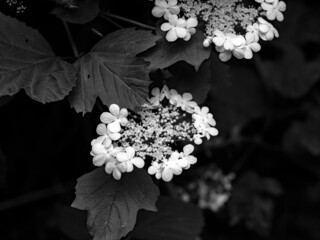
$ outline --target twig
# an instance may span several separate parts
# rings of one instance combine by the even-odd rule
[[[103,17],[103,18],[108,21],[115,26],[121,29],[123,28],[123,26],[114,21],[108,17],[106,16]]]
[[[133,24],[141,27],[144,28],[152,30],[155,30],[156,28],[140,22],[127,18],[114,14],[106,12],[104,12],[100,14],[101,17],[107,19],[105,18],[109,18],[107,17],[116,19]]]
[[[61,21],[63,22],[63,25],[66,31],[68,38],[74,54],[76,58],[79,57],[79,53],[76,46],[74,39],[71,33],[70,29],[68,25],[65,21]]]
[[[103,38],[103,34],[94,28],[91,28],[91,31],[94,32],[94,33],[102,38]]]
[[[54,186],[50,188],[37,191],[20,196],[16,198],[1,202],[0,203],[0,212],[3,211],[9,210],[13,208],[19,207],[27,204],[42,200],[56,195],[60,195],[70,190],[70,188],[74,186],[74,182],[65,184],[63,186],[62,184],[54,185]]]

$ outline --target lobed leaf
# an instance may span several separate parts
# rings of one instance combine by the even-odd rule
[[[55,7],[52,11],[51,14],[53,14],[57,17],[68,22],[78,24],[83,24],[91,21],[96,17],[98,16],[99,12],[99,0],[80,0],[78,1],[77,2],[77,6],[73,8],[64,7],[60,6]]]
[[[91,111],[97,98],[98,96],[106,106],[115,103],[123,107],[133,109],[140,106],[148,98],[149,72],[146,62],[142,59],[136,57],[137,54],[153,46],[160,37],[153,35],[150,31],[136,30],[131,28],[116,31],[108,35],[95,45],[90,52],[79,59],[75,64],[79,72],[79,76],[77,84],[71,94],[70,99],[71,106],[78,112],[86,113]]]
[[[53,51],[45,39],[40,35],[38,31],[29,27],[15,19],[0,13],[0,47],[1,51],[0,56],[0,96],[16,94],[20,89],[24,89],[28,95],[33,99],[44,103],[56,101],[63,99],[70,92],[76,81],[76,71],[73,65],[59,59],[55,56]]]
[[[76,190],[76,198],[72,204],[72,207],[82,210],[88,210],[87,224],[90,232],[94,240],[117,240],[129,233],[133,228],[136,222],[137,213],[139,209],[145,209],[151,211],[157,211],[155,204],[159,194],[159,190],[153,183],[150,176],[144,170],[136,169],[131,173],[127,173],[122,176],[121,180],[118,181],[114,179],[110,175],[106,174],[103,168],[99,168],[89,173],[84,175],[78,179]]]
[[[135,239],[158,240],[166,239],[167,240],[194,240],[199,235],[204,224],[202,213],[201,209],[198,207],[189,203],[186,203],[166,197],[160,197],[157,205],[159,210],[157,212],[153,212],[143,211],[139,212],[138,217],[137,223],[132,233],[130,233],[130,237]]]
[[[179,61],[184,61],[192,65],[197,72],[202,62],[210,57],[211,47],[207,48],[203,47],[204,35],[201,30],[197,29],[197,32],[193,35],[189,41],[185,41],[180,39],[174,42],[168,42],[163,36],[157,43],[155,47],[147,51],[141,55],[145,61],[150,62],[150,66],[149,67],[151,71],[159,69],[163,69],[168,67]]]

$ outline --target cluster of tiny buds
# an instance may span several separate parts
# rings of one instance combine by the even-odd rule
[[[23,1],[24,0],[6,0],[7,4],[12,7],[15,7],[16,8],[16,12],[18,13],[22,13],[26,10],[26,6],[24,6]]]
[[[191,35],[196,32],[195,28],[198,24],[197,18],[201,18],[205,22],[206,30],[203,46],[208,47],[213,43],[219,54],[220,61],[227,62],[233,56],[239,59],[251,59],[253,56],[253,52],[257,52],[261,50],[261,46],[259,43],[259,39],[266,41],[270,41],[279,36],[277,29],[268,21],[277,20],[281,22],[284,18],[283,13],[286,9],[286,4],[280,0],[252,0],[252,5],[245,4],[240,0],[203,0],[201,1],[189,0],[156,0],[152,13],[156,17],[163,17],[170,22],[161,24],[161,30],[165,31],[169,31],[166,36],[167,41],[174,41],[179,38],[189,40]],[[180,13],[181,18],[177,17]]]
[[[196,102],[192,101],[193,96],[189,93],[185,93],[181,95],[175,90],[164,86],[161,90],[155,87],[151,92],[151,96],[146,104],[142,105],[142,109],[139,113],[129,112],[126,108],[121,109],[118,105],[114,104],[110,105],[109,112],[102,113],[100,118],[101,122],[97,127],[97,133],[99,137],[91,142],[92,147],[91,154],[93,157],[93,164],[98,167],[103,166],[108,174],[112,174],[115,179],[120,180],[122,173],[133,171],[134,167],[143,168],[146,160],[150,160],[150,165],[147,170],[149,174],[165,181],[170,181],[174,175],[178,175],[197,162],[197,158],[191,155],[194,150],[193,143],[198,145],[201,144],[204,138],[210,139],[211,136],[215,136],[219,133],[215,127],[216,123],[212,115],[207,107],[200,108]],[[178,152],[179,144],[184,144],[189,143],[182,147],[182,151]]]

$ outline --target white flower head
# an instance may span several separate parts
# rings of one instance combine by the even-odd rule
[[[166,181],[170,181],[174,175],[178,175],[197,162],[197,158],[190,154],[194,151],[194,147],[191,143],[183,147],[183,151],[179,153],[176,148],[181,145],[178,143],[193,142],[197,144],[201,144],[204,137],[208,139],[217,134],[217,130],[213,127],[216,123],[212,115],[207,107],[200,108],[195,101],[192,101],[192,93],[186,93],[180,94],[174,89],[170,89],[165,85],[162,89],[156,88],[151,91],[152,96],[149,100],[150,104],[142,105],[142,109],[135,113],[130,111],[130,115],[126,109],[120,109],[115,103],[109,107],[110,113],[103,113],[101,116],[102,123],[98,125],[96,131],[99,136],[91,142],[92,147],[91,154],[93,157],[93,164],[98,167],[105,165],[105,170],[107,174],[112,174],[113,178],[119,180],[124,173],[133,171],[134,167],[143,168],[146,160],[151,160],[148,173],[159,179]]]
[[[171,42],[175,41],[179,38],[185,38],[188,32],[186,28],[187,27],[187,23],[185,19],[180,18],[179,19],[177,15],[173,15],[168,17],[169,22],[166,22],[162,24],[160,28],[161,28],[162,31],[167,31],[166,37],[167,41]]]
[[[126,125],[128,121],[126,117],[128,116],[128,112],[127,109],[124,108],[120,110],[120,108],[119,106],[115,104],[111,104],[109,108],[109,111],[111,112],[105,112],[101,114],[100,118],[101,122],[105,123],[109,127],[107,127],[109,131],[113,133],[117,133],[120,132],[121,128],[121,126],[125,126]]]
[[[270,20],[274,20],[276,19],[281,22],[282,21],[284,20],[283,12],[286,10],[286,5],[283,1],[275,0],[270,3],[265,2],[261,3],[261,5],[262,9],[266,11],[266,15],[269,21]]]
[[[279,37],[279,33],[278,32],[273,26],[273,25],[262,18],[260,18],[262,17],[258,18],[259,26],[259,35],[262,40],[266,41],[270,41],[274,39],[274,37]]]
[[[164,17],[167,21],[170,16],[179,14],[180,10],[179,6],[177,6],[177,0],[156,0],[155,2],[155,6],[152,10],[152,15],[158,18]]]

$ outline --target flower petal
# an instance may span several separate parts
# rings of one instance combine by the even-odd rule
[[[139,157],[136,157],[131,160],[132,164],[133,164],[138,168],[143,168],[145,163],[143,159]]]
[[[132,159],[134,157],[135,153],[135,149],[132,147],[130,146],[126,148],[126,152],[129,159]]]
[[[127,154],[128,153],[123,152],[119,152],[116,156],[117,160],[120,162],[125,162],[129,160],[130,160],[130,159]]]
[[[190,155],[194,150],[194,146],[191,144],[189,144],[183,147],[183,151],[186,156]]]
[[[104,155],[96,155],[96,157],[95,155],[93,159],[92,162],[93,160],[93,165],[99,167],[103,165],[105,163],[106,159]]]
[[[187,26],[185,27],[189,28],[193,28],[197,26],[198,24],[198,22],[196,18],[192,18],[192,17],[188,19],[187,22]]]
[[[165,9],[163,7],[155,6],[152,10],[151,12],[154,17],[160,18],[164,15],[165,11]]]
[[[115,133],[116,133],[120,132],[121,128],[119,121],[115,121],[111,123],[109,123],[107,128],[108,128],[110,132]]]
[[[177,27],[175,28],[176,34],[179,38],[184,38],[187,34],[187,30],[185,28],[179,27]]]
[[[117,119],[115,116],[108,112],[105,112],[101,114],[100,119],[101,122],[107,124],[112,122]]]
[[[162,24],[160,28],[162,31],[168,31],[174,27],[170,24],[171,23],[166,22]],[[152,94],[155,96],[157,95]]]
[[[109,107],[109,112],[115,116],[118,117],[119,116],[120,108],[117,104],[111,104]]]
[[[171,181],[173,177],[173,173],[171,169],[169,168],[165,168],[162,173],[162,179],[167,182]]]
[[[107,128],[105,124],[101,123],[99,124],[98,125],[96,129],[97,134],[99,135],[103,135],[107,134]]]
[[[175,30],[174,29],[170,29],[166,35],[166,37],[167,41],[172,42],[176,40],[177,40],[177,35]]]

